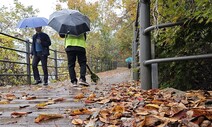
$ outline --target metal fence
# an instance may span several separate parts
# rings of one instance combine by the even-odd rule
[[[10,44],[4,45],[2,40],[0,39],[0,53],[6,52],[4,53],[10,55],[5,56],[1,54],[0,61],[0,85],[5,85],[9,82],[13,80],[16,82],[23,84],[31,84],[32,77],[30,53],[30,49],[31,43],[29,40],[25,40],[0,32],[0,35],[2,35],[9,38],[13,38],[9,42]],[[50,55],[48,58],[48,67],[49,79],[53,81],[54,80],[62,80],[65,78],[69,77],[67,65],[66,53],[64,52],[59,51],[51,49],[50,50]],[[109,70],[116,69],[118,64],[117,61],[105,60],[100,60],[100,58],[93,58],[92,61],[88,61],[88,64],[94,72],[100,72]],[[42,75],[42,71],[40,63],[39,65],[39,69]],[[13,44],[15,44],[15,46],[9,47],[11,46],[8,46]]]
[[[141,88],[144,89],[158,88],[158,63],[165,62],[170,62],[179,61],[190,60],[199,59],[212,58],[212,54],[207,54],[190,56],[176,57],[172,58],[168,58],[154,59],[155,58],[151,56],[154,56],[155,52],[154,53],[154,49],[150,48],[153,47],[150,38],[151,34],[150,32],[155,29],[159,29],[162,28],[175,26],[183,24],[183,22],[171,23],[166,23],[153,26],[150,26],[150,0],[140,0],[138,3],[136,20],[134,26],[134,39],[132,45],[133,68],[135,69],[133,72],[133,79],[136,80],[140,79],[141,83]]]

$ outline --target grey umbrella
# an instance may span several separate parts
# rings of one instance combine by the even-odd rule
[[[51,14],[49,17],[48,25],[58,32],[60,34],[70,34],[78,36],[79,35],[88,31],[90,31],[90,22],[89,18],[78,11],[77,10],[63,9],[64,10],[57,11]]]

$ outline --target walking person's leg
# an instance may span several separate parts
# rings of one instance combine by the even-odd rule
[[[74,51],[66,51],[68,60],[68,64],[69,74],[72,84],[76,85],[77,83],[77,81],[75,69],[76,56],[76,52]]]
[[[40,75],[38,69],[38,64],[40,61],[41,60],[39,56],[35,55],[33,56],[32,67],[34,79],[36,80],[36,83],[34,84],[38,84],[41,83]]]
[[[79,84],[85,85],[88,86],[89,85],[86,81],[86,76],[85,78],[86,74],[86,64],[87,60],[86,56],[86,52],[78,51],[80,52],[77,52],[78,61],[80,68],[80,80]]]
[[[41,58],[42,67],[44,75],[44,85],[48,85],[48,71],[47,62],[48,56],[44,55],[42,55]]]

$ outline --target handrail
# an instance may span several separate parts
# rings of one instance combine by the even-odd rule
[[[8,34],[0,32],[0,34],[13,38],[24,42],[29,42],[26,40],[24,40],[20,38],[12,36]]]
[[[178,61],[193,60],[199,59],[212,58],[212,54],[206,54],[202,55],[198,55],[188,56],[179,57],[167,58],[163,58],[157,59],[147,60],[143,62],[144,65],[148,65],[156,63],[171,62]]]
[[[167,23],[156,25],[151,26],[144,29],[143,33],[145,34],[155,29],[163,28],[168,27],[177,26],[175,25],[180,25],[184,24],[184,21],[180,21],[180,22],[171,23]]]

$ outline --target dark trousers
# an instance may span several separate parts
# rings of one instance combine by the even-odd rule
[[[86,76],[86,63],[87,61],[86,56],[86,52],[84,51],[79,51],[76,50],[72,51],[66,51],[68,60],[68,64],[69,74],[72,84],[73,82],[77,82],[78,81],[76,77],[75,67],[76,59],[77,57],[78,61],[80,68],[80,79],[83,79],[81,80],[86,81],[85,74]]]
[[[33,59],[32,66],[34,77],[35,80],[40,80],[40,75],[38,69],[38,64],[41,60],[42,66],[42,67],[44,75],[44,82],[47,83],[48,81],[48,73],[47,64],[47,60],[48,56],[40,54],[36,54],[38,55],[34,55]]]

